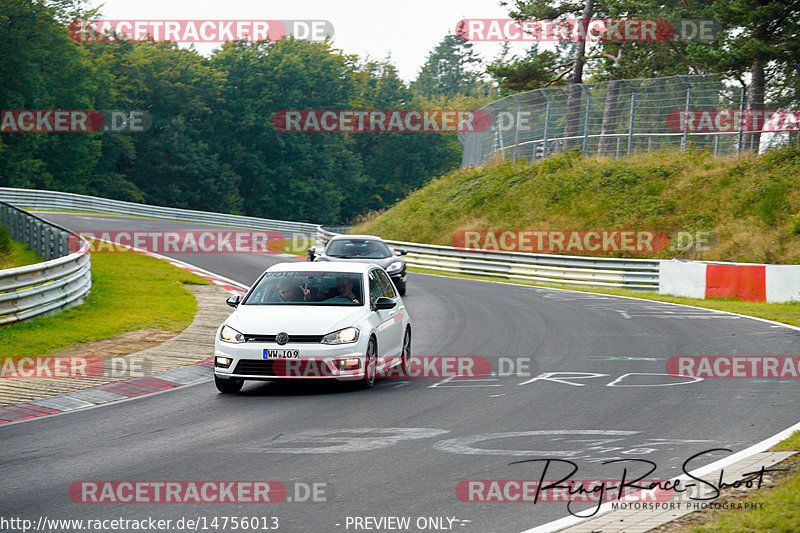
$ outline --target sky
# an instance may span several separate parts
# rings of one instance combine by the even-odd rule
[[[403,0],[397,3],[378,0],[261,0],[217,0],[213,1],[193,0],[89,0],[88,5],[101,8],[102,17],[108,19],[136,19],[153,20],[200,19],[225,20],[238,19],[253,20],[322,19],[330,21],[334,28],[333,47],[373,59],[385,59],[388,55],[402,78],[408,81],[415,79],[419,70],[434,47],[449,31],[453,32],[458,21],[464,18],[507,18],[507,8],[501,7],[498,0]],[[497,43],[475,43],[474,49],[487,63],[499,54],[501,45]],[[216,45],[195,45],[199,53],[208,54]],[[523,49],[522,45],[511,48]]]

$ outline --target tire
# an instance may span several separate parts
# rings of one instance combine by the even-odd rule
[[[404,376],[408,372],[409,362],[411,355],[411,331],[409,327],[407,327],[405,332],[401,356],[401,360],[400,367]]]
[[[364,376],[358,383],[360,388],[367,389],[372,388],[375,383],[377,360],[377,350],[375,338],[370,338],[367,349],[365,361],[365,371]]]
[[[229,379],[219,378],[218,376],[214,376],[214,379],[217,390],[221,393],[226,394],[231,394],[239,392],[242,388],[245,380],[237,379]]]
[[[399,282],[397,286],[398,292],[403,297],[406,293],[406,281],[401,281],[403,282]]]

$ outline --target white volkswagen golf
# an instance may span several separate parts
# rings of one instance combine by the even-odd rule
[[[228,304],[237,308],[216,331],[214,370],[216,388],[223,393],[235,393],[242,389],[244,380],[310,379],[332,379],[356,381],[365,388],[373,387],[376,376],[390,369],[404,371],[411,355],[411,325],[407,309],[386,272],[378,265],[361,263],[286,263],[274,265],[264,272],[243,297],[235,296],[228,298]]]

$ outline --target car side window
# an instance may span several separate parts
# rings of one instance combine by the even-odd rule
[[[370,307],[374,306],[378,298],[383,295],[383,288],[377,274],[378,270],[374,269],[369,271],[369,285]]]
[[[397,297],[394,287],[392,282],[386,273],[382,270],[375,270],[381,282],[383,289],[383,296],[393,299]]]

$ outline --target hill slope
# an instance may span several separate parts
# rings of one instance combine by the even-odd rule
[[[711,246],[706,250],[677,251],[673,248],[650,254],[611,252],[607,256],[651,257],[790,264],[800,264],[800,147],[776,150],[763,155],[744,157],[715,157],[703,152],[662,152],[637,155],[628,159],[584,159],[572,152],[534,163],[520,162],[493,164],[471,169],[455,171],[438,178],[383,213],[358,225],[353,232],[376,234],[388,239],[451,245],[457,232],[465,230],[662,230],[675,237],[678,232],[711,231]]]

